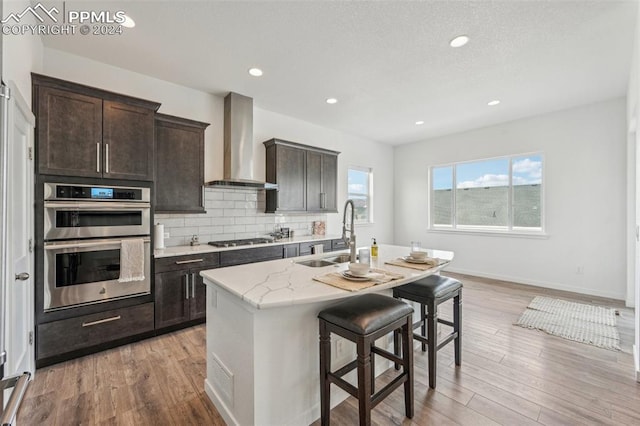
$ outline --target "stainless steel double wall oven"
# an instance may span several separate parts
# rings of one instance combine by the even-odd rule
[[[47,311],[150,293],[151,273],[150,214],[150,188],[59,183],[44,183],[44,311]],[[144,280],[120,282],[120,256],[122,242],[129,239],[142,239],[144,243]]]

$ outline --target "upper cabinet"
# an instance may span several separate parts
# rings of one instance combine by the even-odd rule
[[[266,178],[267,182],[278,184],[278,190],[266,190],[266,212],[320,212],[324,213],[337,212],[337,159],[339,152],[314,147],[277,139],[272,139],[265,142],[266,152]]]
[[[36,136],[38,173],[54,175],[152,181],[154,176],[154,115],[160,104],[32,73],[34,111],[37,121],[37,131]]]
[[[209,124],[162,114],[156,114],[155,122],[156,160],[156,204],[155,211],[167,213],[204,213],[203,187],[204,179],[204,131]]]

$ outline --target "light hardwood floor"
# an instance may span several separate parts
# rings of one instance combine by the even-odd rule
[[[440,425],[479,425],[640,424],[640,384],[635,383],[631,350],[633,341],[633,312],[617,301],[466,276],[448,274],[463,280],[463,350],[461,367],[454,367],[452,343],[439,352],[437,391],[427,389],[426,354],[415,350],[415,415],[413,419],[405,419],[402,387],[376,407],[372,415],[373,424]],[[18,416],[19,425],[220,425],[224,423],[204,392],[203,383],[206,374],[204,326],[199,326],[37,370]],[[512,325],[536,294],[615,307],[621,311],[618,322],[623,352],[614,352],[570,341]],[[351,398],[332,410],[332,425],[357,425],[357,401]],[[442,317],[451,318],[451,307],[447,302],[440,309]],[[388,382],[392,376],[389,371],[378,379],[378,385]]]

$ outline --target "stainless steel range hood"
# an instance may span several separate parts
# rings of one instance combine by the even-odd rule
[[[236,187],[260,189],[277,189],[277,185],[255,180],[253,176],[253,99],[236,93],[231,92],[224,98],[224,126],[223,179],[207,182],[206,186],[223,187]]]

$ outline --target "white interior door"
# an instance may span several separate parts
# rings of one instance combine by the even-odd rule
[[[33,166],[32,155],[35,118],[15,85],[9,83],[10,96],[8,112],[8,177],[7,181],[8,251],[8,266],[6,310],[6,339],[7,361],[5,371],[6,375],[20,374],[26,371],[34,372],[35,362],[32,334],[34,329],[33,313],[34,309],[33,251],[32,247],[33,235]]]

